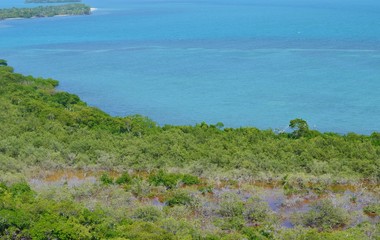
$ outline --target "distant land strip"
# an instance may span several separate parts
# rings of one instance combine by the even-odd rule
[[[83,4],[64,4],[66,5],[54,6],[41,6],[33,8],[16,8],[0,9],[0,20],[16,18],[26,18],[49,17],[57,16],[72,15],[88,15],[92,12],[90,6]]]

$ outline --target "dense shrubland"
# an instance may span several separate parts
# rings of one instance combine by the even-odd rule
[[[24,167],[40,165],[46,168],[55,168],[71,166],[80,168],[91,166],[106,168],[132,169],[149,171],[162,168],[179,168],[200,175],[230,172],[242,176],[258,177],[263,175],[282,176],[301,173],[314,176],[329,175],[335,178],[380,180],[380,133],[373,133],[370,137],[353,133],[342,135],[307,130],[300,135],[300,129],[296,126],[293,132],[278,134],[271,130],[261,130],[249,127],[232,129],[227,127],[223,129],[204,123],[193,126],[176,126],[166,125],[161,127],[151,120],[142,116],[112,117],[98,109],[88,106],[75,95],[55,90],[58,82],[51,79],[36,78],[15,73],[10,66],[1,66],[0,71],[0,106],[1,134],[0,145],[1,161],[7,162],[12,161],[13,170],[19,170]],[[7,164],[2,164],[2,170],[8,171]]]
[[[0,239],[7,239],[242,239],[377,239],[380,235],[380,225],[366,221],[352,225],[352,214],[358,211],[351,212],[335,205],[329,200],[316,201],[308,211],[292,214],[292,221],[296,228],[281,228],[282,217],[273,211],[265,201],[258,195],[253,195],[247,198],[234,190],[229,191],[225,190],[217,193],[204,195],[194,187],[168,189],[149,185],[150,190],[146,193],[132,191],[137,181],[145,181],[133,175],[131,182],[119,185],[115,184],[84,183],[75,187],[71,187],[65,184],[57,186],[40,187],[37,191],[32,190],[26,182],[11,184],[0,183]]]
[[[48,6],[42,6],[31,8],[18,8],[0,9],[0,20],[12,18],[21,18],[44,17],[50,17],[60,15],[88,15],[91,11],[90,7],[84,4],[64,4],[66,5]]]
[[[329,200],[328,196],[336,183],[369,184],[375,189],[369,201],[362,203],[365,208],[359,211],[362,219],[363,214],[378,216],[378,182],[380,178],[380,132],[367,136],[350,133],[343,135],[310,130],[303,119],[294,119],[290,123],[293,132],[281,133],[248,127],[242,128],[224,128],[222,124],[198,124],[194,126],[159,126],[151,120],[142,116],[113,117],[81,101],[78,96],[55,90],[58,81],[19,75],[6,62],[0,61],[0,237],[7,239],[222,239],[379,239],[379,225],[365,221],[355,222],[344,207]],[[305,197],[311,195],[326,199],[310,205],[310,210],[290,216],[294,229],[281,228],[282,217],[273,211],[252,186],[253,182],[274,183],[285,196]],[[39,173],[59,171],[63,169],[72,169],[101,172],[96,182],[87,182],[72,186],[65,182],[58,186],[32,181]],[[354,204],[361,195],[348,199]]]

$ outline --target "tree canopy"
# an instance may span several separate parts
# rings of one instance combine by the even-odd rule
[[[7,66],[8,65],[6,60],[2,59],[0,59],[0,66]]]
[[[308,124],[305,120],[298,118],[291,120],[289,124],[289,127],[294,130],[292,133],[292,135],[296,138],[298,138],[306,136],[309,132],[310,131],[309,128]]]

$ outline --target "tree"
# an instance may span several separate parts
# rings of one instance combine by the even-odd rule
[[[309,132],[309,127],[306,121],[302,119],[299,118],[291,120],[289,126],[294,131],[290,134],[295,138],[298,138],[306,136]]]
[[[3,59],[0,59],[0,66],[8,66],[7,61]]]

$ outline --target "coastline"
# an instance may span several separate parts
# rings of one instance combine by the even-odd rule
[[[35,18],[55,17],[83,15],[90,15],[92,12],[97,10],[97,8],[91,8],[90,6],[83,4],[65,4],[67,5],[49,6],[40,6],[40,8],[15,8],[9,9],[5,8],[0,10],[0,20],[9,20]]]
[[[0,19],[0,22],[3,21],[21,20],[25,19],[29,19],[44,18],[59,17],[76,16],[82,16],[80,15],[76,15],[64,14],[60,14],[58,15],[57,15],[49,17],[45,16],[47,17],[32,17],[28,18],[26,17],[24,18],[20,17],[14,18],[10,18]],[[98,10],[98,8],[90,8],[90,13],[91,13]],[[81,14],[84,15],[86,14]]]

